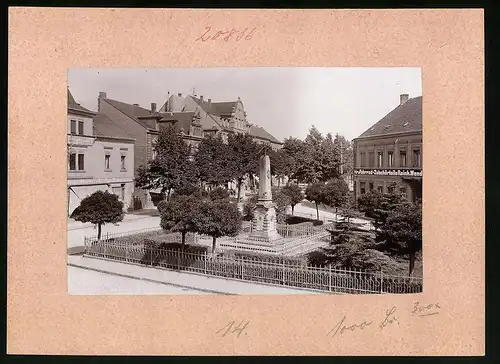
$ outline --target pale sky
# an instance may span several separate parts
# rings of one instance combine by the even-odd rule
[[[338,133],[350,140],[357,137],[398,105],[400,94],[407,93],[411,98],[422,95],[421,68],[306,68],[261,67],[257,68],[182,68],[130,69],[119,68],[111,69],[70,69],[68,73],[68,85],[76,101],[88,109],[97,111],[97,98],[100,91],[106,92],[108,98],[132,104],[136,103],[149,110],[151,102],[156,102],[159,108],[166,101],[168,94],[192,94],[193,87],[198,96],[203,95],[205,99],[211,98],[212,102],[233,101],[240,97],[247,113],[247,121],[261,126],[280,140],[290,136],[304,138],[313,124],[323,133]]]

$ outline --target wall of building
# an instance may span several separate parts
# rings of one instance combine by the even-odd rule
[[[357,140],[354,141],[355,163],[355,168],[421,168],[422,162],[422,133],[413,133],[412,134],[388,136],[383,137]],[[413,164],[413,150],[420,150],[420,166]],[[406,166],[401,166],[400,151],[406,151]],[[378,166],[377,153],[382,152],[382,166]],[[393,165],[389,166],[389,152],[393,152]],[[374,162],[372,165],[369,160],[369,153],[373,153],[374,157]]]
[[[93,136],[93,118],[91,117],[83,116],[75,114],[69,113],[67,119],[67,133],[71,135],[71,122],[73,119],[76,123],[76,134],[80,136],[78,125],[78,122],[83,122],[84,127],[83,134],[80,135]]]
[[[136,171],[139,166],[146,164],[148,152],[147,133],[146,129],[135,121],[124,114],[111,105],[104,101],[100,103],[100,111],[107,116],[120,125],[121,129],[125,131],[129,136],[131,138],[135,139],[134,154],[134,170]]]
[[[84,155],[84,170],[71,171],[68,164],[68,213],[71,214],[75,208],[79,205],[82,199],[99,190],[106,191],[117,194],[124,203],[125,210],[132,206],[133,202],[134,185],[133,181],[134,177],[134,145],[133,141],[126,141],[108,138],[94,137],[92,145],[84,146],[77,146],[73,147],[73,153]],[[106,155],[109,155],[109,168],[106,168]],[[122,168],[121,156],[125,156],[124,164],[124,168]]]
[[[248,126],[244,109],[244,107],[241,101],[237,101],[233,117],[231,119],[233,128],[237,130],[237,131],[244,132],[246,133],[248,129]]]
[[[389,169],[392,170],[421,170],[423,161],[422,144],[422,136],[421,132],[411,132],[406,134],[388,135],[356,140],[353,141],[354,155],[354,169],[371,170]],[[383,175],[358,175],[354,174],[354,190],[357,197],[372,190],[383,193],[388,193],[392,191],[406,195],[407,200],[413,201],[417,197],[421,197],[421,177],[409,178],[397,176]],[[403,163],[401,156],[402,152],[406,152],[406,163]],[[420,154],[419,158],[414,158],[414,151],[418,151]]]

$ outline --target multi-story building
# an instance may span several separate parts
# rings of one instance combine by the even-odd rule
[[[400,104],[388,114],[358,137],[353,140],[354,164],[354,190],[356,198],[362,194],[372,191],[383,193],[399,193],[411,201],[422,198],[422,97],[409,98],[409,94],[401,94],[400,99]]]
[[[129,104],[107,98],[106,92],[100,92],[98,99],[98,112],[99,120],[104,124],[109,124],[127,137],[135,139],[135,149],[134,168],[135,174],[139,166],[144,165],[155,156],[153,146],[163,126],[170,124],[183,134],[184,140],[195,150],[200,141],[206,136],[218,134],[225,135],[232,132],[250,133],[256,142],[269,144],[273,149],[280,148],[283,144],[262,128],[251,124],[246,119],[246,114],[241,101],[212,103],[210,99],[204,102],[203,97],[198,98],[190,95],[183,98],[181,94],[169,96],[167,100],[158,111],[155,103],[151,103],[150,109],[145,109],[136,104]],[[147,191],[136,188],[134,194],[134,208],[152,208],[154,205],[153,201],[158,191]]]
[[[246,112],[243,103],[239,97],[236,101],[222,102],[214,102],[210,99],[205,100],[203,95],[199,96],[190,95],[183,97],[180,93],[176,95],[171,95],[160,109],[160,113],[171,113],[175,115],[174,118],[187,113],[195,113],[199,118],[192,121],[198,120],[203,130],[204,135],[219,133],[225,135],[232,133],[241,133],[250,134],[257,143],[269,145],[272,149],[276,150],[282,147],[283,143],[281,142],[261,127],[253,124],[248,121]]]
[[[67,119],[68,131],[67,141],[68,151],[68,214],[69,216],[80,203],[82,199],[99,190],[106,190],[117,195],[124,203],[124,208],[127,209],[131,206],[134,187],[133,178],[134,154],[134,140],[126,135],[119,129],[113,127],[112,123],[103,120],[103,116],[87,109],[77,103],[68,88],[68,115]]]

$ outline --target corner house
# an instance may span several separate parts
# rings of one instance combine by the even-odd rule
[[[401,94],[400,99],[400,104],[388,114],[358,137],[353,140],[353,145],[355,158],[354,165],[354,189],[356,198],[363,194],[374,190],[381,193],[401,193],[408,201],[415,201],[422,197],[422,96],[409,99],[409,94]]]

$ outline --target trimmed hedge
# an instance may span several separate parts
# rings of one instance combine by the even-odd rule
[[[319,226],[323,225],[324,222],[321,220],[317,220],[303,217],[299,216],[294,216],[288,215],[285,220],[285,223],[290,225],[294,225],[309,222],[313,224],[313,226]]]

